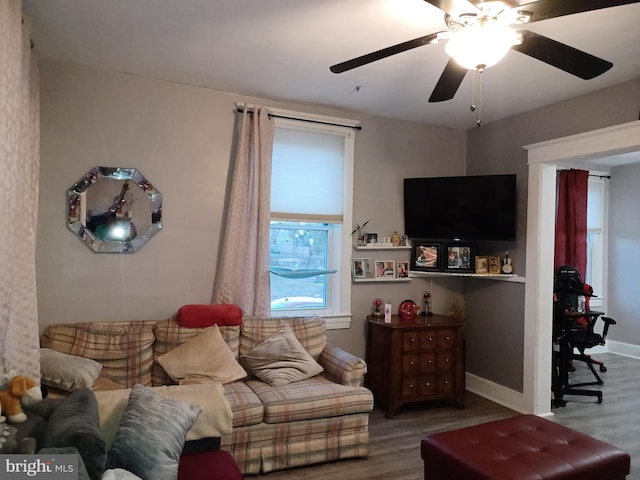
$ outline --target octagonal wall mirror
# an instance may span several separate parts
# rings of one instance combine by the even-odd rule
[[[162,195],[136,168],[98,167],[94,168],[76,182],[68,191],[68,228],[91,249],[99,253],[134,253],[162,228]]]

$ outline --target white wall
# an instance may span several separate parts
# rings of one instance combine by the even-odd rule
[[[287,104],[119,74],[107,73],[69,64],[44,61],[40,65],[42,117],[40,204],[36,266],[37,270],[38,308],[41,328],[51,323],[167,318],[185,303],[210,303],[224,207],[225,191],[234,135],[234,102],[245,102],[361,120],[363,129],[356,134],[355,165],[354,221],[371,220],[369,227],[383,236],[403,229],[402,179],[409,176],[463,175],[466,132],[358,115],[334,109]],[[66,228],[66,190],[95,165],[138,168],[163,194],[163,229],[135,254],[95,254]],[[358,355],[364,356],[364,325],[374,297],[389,299],[396,305],[405,298],[418,298],[427,287],[432,288],[435,312],[445,312],[460,283],[447,281],[432,286],[423,279],[405,284],[357,284],[353,286],[353,319],[351,329],[331,331],[328,339]]]

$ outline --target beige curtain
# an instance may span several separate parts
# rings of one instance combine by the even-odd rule
[[[218,263],[212,303],[232,303],[238,305],[245,315],[270,316],[269,262],[270,194],[271,178],[271,163],[274,129],[273,120],[269,118],[268,111],[264,108],[255,107],[252,114],[245,107],[242,117],[236,156],[233,169],[220,257]]]
[[[0,0],[0,168],[2,172],[0,179],[0,306],[0,372],[14,370],[18,373],[29,376],[38,381],[40,377],[39,340],[35,268],[35,254],[39,167],[39,97],[37,59],[30,45],[30,20],[21,14],[22,0]]]

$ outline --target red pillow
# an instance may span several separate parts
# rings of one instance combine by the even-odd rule
[[[200,328],[212,326],[216,324],[219,326],[233,326],[242,324],[242,310],[237,305],[231,304],[226,304],[204,305],[194,304],[192,305],[184,305],[178,310],[177,321],[180,326],[191,328]]]
[[[191,480],[196,479],[205,480],[243,480],[244,478],[229,452],[225,451],[209,451],[207,452],[181,455],[178,470],[178,480]]]

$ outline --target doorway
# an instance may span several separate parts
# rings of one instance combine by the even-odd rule
[[[539,415],[551,415],[551,410],[552,304],[553,286],[549,279],[553,277],[553,268],[556,170],[558,165],[580,163],[591,159],[640,152],[640,120],[624,124],[525,146],[528,151],[528,163],[529,167],[528,186],[527,235],[524,332],[525,336],[524,349],[523,395],[525,411]]]

